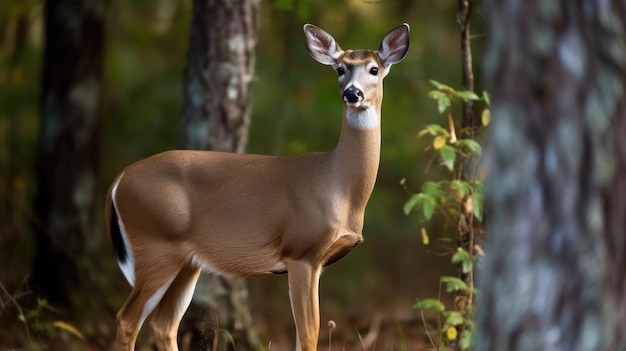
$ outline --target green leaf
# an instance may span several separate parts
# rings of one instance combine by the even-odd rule
[[[460,346],[462,350],[469,350],[471,347],[473,343],[473,334],[469,329],[468,331],[467,329],[463,331],[459,340],[459,346]]]
[[[469,100],[479,100],[480,98],[478,95],[471,91],[463,91],[459,92],[454,92],[454,96],[461,99],[466,102]]]
[[[416,207],[421,207],[423,214],[426,220],[430,220],[433,214],[437,203],[436,198],[430,195],[422,193],[413,194],[405,204],[403,209],[405,214],[406,215],[410,214],[412,210]]]
[[[456,157],[456,153],[454,148],[450,145],[446,145],[441,148],[438,151],[442,160],[441,164],[443,165],[451,171],[454,169],[454,165]]]
[[[490,107],[491,106],[489,93],[487,91],[483,91],[483,98],[485,101],[487,105],[488,106]]]
[[[448,97],[446,94],[438,90],[430,90],[427,95],[430,99],[437,100],[442,99],[440,98]]]
[[[427,221],[431,219],[433,215],[434,211],[436,207],[436,200],[435,198],[431,196],[425,195],[424,200],[422,204],[422,208],[423,214],[425,218]]]
[[[446,309],[445,306],[440,300],[436,299],[428,298],[430,299],[426,299],[418,300],[412,307],[416,309],[433,309],[439,312],[439,313],[443,313]]]
[[[429,82],[439,90],[444,92],[452,94],[456,93],[456,90],[449,86],[441,83],[437,81],[433,80],[429,80]]]
[[[477,155],[481,155],[482,153],[482,148],[478,142],[474,140],[470,139],[462,139],[457,142],[459,143],[458,144],[459,148],[462,148],[468,151]]]
[[[435,90],[428,92],[428,97],[437,101],[438,105],[438,109],[439,113],[442,113],[446,111],[449,106],[450,106],[451,102],[449,95],[440,91]]]
[[[36,311],[48,310],[54,312],[59,312],[51,305],[50,305],[46,298],[37,298],[37,306]]]
[[[440,91],[434,90],[428,93],[428,97],[437,101],[438,105],[438,109],[439,113],[443,113],[447,110],[451,103],[450,97],[446,94]]]
[[[437,100],[438,106],[438,112],[442,114],[447,110],[451,103],[450,98],[446,96]]]
[[[474,184],[474,192],[477,193],[483,193],[483,182],[479,180],[476,180]]]
[[[427,181],[422,184],[421,189],[421,193],[436,198],[441,197],[445,195],[445,193],[442,189],[442,184],[439,182]]]
[[[450,182],[450,187],[451,189],[456,191],[458,194],[460,198],[464,198],[469,195],[471,191],[471,187],[469,183],[466,181],[458,180],[454,180]]]
[[[484,198],[483,193],[479,191],[479,192],[474,192],[472,206],[473,204],[473,213],[475,218],[482,222],[483,220]]]
[[[459,264],[461,264],[463,273],[468,273],[472,270],[473,266],[473,259],[469,253],[464,249],[460,247],[458,247],[456,252],[452,257],[452,263]]]
[[[470,292],[470,289],[465,282],[458,278],[449,276],[444,276],[439,280],[443,283],[446,284],[446,291],[449,292],[461,291],[466,292]]]
[[[428,134],[435,136],[444,135],[442,136],[450,137],[450,135],[448,131],[444,128],[437,124],[430,124],[420,131],[417,136],[421,137]]]
[[[409,215],[413,208],[417,205],[418,201],[420,201],[420,195],[423,195],[418,193],[419,194],[414,194],[408,199],[403,208],[404,213],[405,215]]]
[[[448,312],[444,312],[445,322],[446,324],[456,326],[460,325],[464,323],[464,318],[462,314],[460,312],[456,311],[446,311]]]

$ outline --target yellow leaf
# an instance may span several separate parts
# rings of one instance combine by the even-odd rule
[[[425,228],[423,226],[421,229],[421,234],[423,245],[428,245],[429,243],[429,237],[427,232]]]
[[[73,326],[68,323],[61,321],[56,321],[52,323],[54,327],[64,330],[74,335],[80,339],[85,341],[85,339],[81,332]]]
[[[490,114],[490,110],[488,109],[484,109],[481,115],[481,119],[483,127],[484,126],[488,126],[490,122],[491,117]]]
[[[458,334],[458,333],[457,329],[453,326],[450,327],[446,329],[446,336],[448,339],[449,340],[454,340],[457,338]]]
[[[433,142],[433,146],[435,149],[439,149],[443,147],[446,143],[447,141],[447,137],[443,135],[440,135],[436,137]]]

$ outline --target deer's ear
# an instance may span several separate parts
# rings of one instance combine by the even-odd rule
[[[322,29],[311,24],[305,24],[304,30],[307,48],[313,58],[320,63],[327,65],[331,65],[335,64],[337,59],[343,54],[343,50],[339,46],[331,35]]]
[[[393,64],[400,62],[405,56],[408,51],[409,45],[409,32],[410,28],[408,24],[404,23],[390,31],[382,40],[378,53],[380,59],[383,63],[387,67]]]

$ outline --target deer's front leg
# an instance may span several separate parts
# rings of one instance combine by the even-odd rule
[[[287,263],[290,300],[296,328],[297,338],[296,351],[316,351],[319,334],[320,317],[319,314],[319,279],[321,271],[321,265],[302,261],[294,261]]]

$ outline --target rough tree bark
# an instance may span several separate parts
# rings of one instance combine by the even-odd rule
[[[478,332],[476,350],[616,350],[625,348],[625,267],[626,189],[622,179],[626,164],[626,143],[623,138],[626,127],[626,6],[623,1],[567,0],[486,0],[489,39],[484,63],[487,87],[493,98],[487,193],[489,243],[480,281],[481,295],[477,319]]]
[[[184,103],[179,140],[179,146],[184,149],[201,149],[234,152],[243,152],[246,146],[251,107],[251,92],[254,73],[255,51],[257,40],[258,0],[232,1],[210,0],[194,0],[189,49],[185,74]],[[209,276],[200,279],[192,305],[181,327],[181,336],[192,331],[191,349],[206,349],[216,344],[219,337],[223,340],[228,340],[217,331],[225,330],[233,337],[236,350],[250,350],[259,348],[259,343],[252,327],[247,297],[247,288],[244,280],[235,278],[227,279],[217,276]],[[225,342],[227,348],[233,347]]]
[[[70,291],[84,281],[83,275],[79,274],[79,261],[88,255],[88,238],[94,234],[94,216],[99,153],[99,134],[101,118],[103,56],[105,28],[104,22],[105,0],[48,0],[45,5],[45,52],[42,77],[40,135],[36,164],[37,190],[35,202],[35,210],[39,222],[35,225],[36,249],[32,271],[32,282],[52,303],[65,304],[70,302]]]

